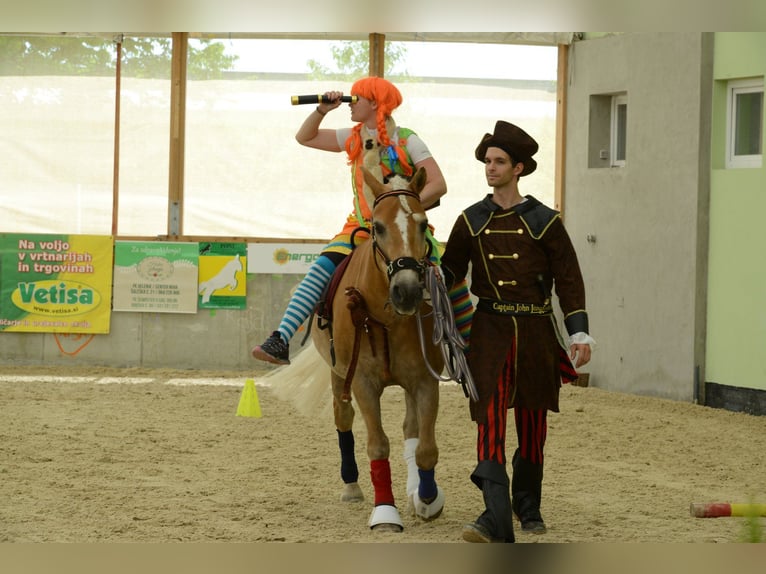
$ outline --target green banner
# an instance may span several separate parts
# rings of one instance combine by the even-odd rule
[[[113,254],[113,238],[109,236],[35,234],[16,234],[0,233],[0,331],[15,332],[92,333],[102,334],[109,333],[110,326]]]

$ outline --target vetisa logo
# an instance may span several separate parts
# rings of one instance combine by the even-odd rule
[[[101,298],[98,292],[86,284],[72,281],[52,280],[44,280],[30,283],[19,283],[17,288],[11,295],[11,301],[17,307],[30,313],[41,315],[56,316],[68,316],[82,314],[90,311],[98,306]]]

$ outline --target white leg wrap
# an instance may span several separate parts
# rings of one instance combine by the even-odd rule
[[[417,492],[420,479],[419,480],[418,468],[415,459],[415,452],[419,442],[419,438],[411,438],[404,441],[403,457],[407,465],[407,497],[411,498],[413,493]]]
[[[369,520],[369,526],[371,529],[379,525],[394,525],[398,527],[399,531],[403,530],[403,524],[397,508],[391,505],[380,505],[374,507]]]
[[[441,513],[445,504],[445,495],[441,487],[437,485],[437,494],[435,499],[430,504],[426,504],[419,498],[417,488],[413,495],[413,504],[416,515],[425,520],[427,520],[438,517]]]

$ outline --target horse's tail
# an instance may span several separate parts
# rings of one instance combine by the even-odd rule
[[[316,349],[313,342],[309,341],[301,352],[291,359],[291,364],[279,367],[262,377],[261,381],[269,384],[277,398],[287,402],[291,402],[302,415],[314,417],[318,414],[330,418],[332,413],[332,392],[330,380],[330,369]]]

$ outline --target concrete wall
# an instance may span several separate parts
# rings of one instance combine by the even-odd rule
[[[571,48],[568,92],[564,215],[585,275],[591,331],[598,345],[589,368],[591,385],[611,390],[693,401],[704,366],[709,184],[710,113],[712,62],[712,35],[699,33],[630,33],[576,42]],[[608,95],[625,92],[628,98],[626,166],[615,169],[594,159],[591,139],[600,132],[591,125]]]
[[[276,328],[289,299],[290,293],[303,276],[293,274],[265,275],[248,275],[247,310],[200,310],[195,314],[174,314],[118,312],[112,313],[110,335],[55,335],[51,333],[0,333],[0,362],[9,365],[93,365],[117,367],[140,367],[185,369],[240,370],[263,364],[250,357],[249,350]],[[299,333],[294,339],[290,349],[294,354],[299,348],[304,333]]]

